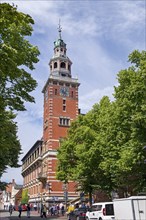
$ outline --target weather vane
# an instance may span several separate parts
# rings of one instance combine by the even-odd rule
[[[61,31],[62,29],[60,23],[60,18],[59,21],[58,28],[59,36],[60,40],[61,38]]]

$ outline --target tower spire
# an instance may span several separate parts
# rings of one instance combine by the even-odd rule
[[[60,18],[59,20],[58,29],[59,35],[59,39],[61,39],[61,33],[62,29],[60,23]]]

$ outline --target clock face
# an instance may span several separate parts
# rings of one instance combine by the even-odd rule
[[[61,87],[60,90],[60,95],[65,96],[69,96],[69,89],[65,87]]]

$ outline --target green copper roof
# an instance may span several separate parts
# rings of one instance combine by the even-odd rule
[[[66,45],[62,39],[59,39],[54,42],[54,46],[55,48],[58,47],[65,47],[66,49]]]

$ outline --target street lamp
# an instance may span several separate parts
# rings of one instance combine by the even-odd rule
[[[66,183],[64,183],[62,189],[64,190],[64,194],[65,204],[66,209],[67,209],[67,205],[68,197],[68,184]]]
[[[38,193],[38,205],[37,203],[38,214],[40,211],[40,206],[41,208],[40,201],[40,193]]]
[[[28,193],[27,196],[28,194],[28,199],[27,203],[29,203],[30,195],[29,191]]]
[[[50,199],[51,187],[51,183],[47,182],[46,185],[46,191],[47,189],[49,193],[49,197]]]
[[[144,165],[146,165],[146,146],[143,147],[144,154],[145,158],[144,158]],[[143,178],[144,178],[144,193],[146,191],[145,183],[146,183],[146,173],[143,174]],[[144,167],[146,167],[144,166]]]
[[[43,174],[43,167],[46,166],[46,163],[42,163],[44,164],[40,164],[43,165],[41,167],[41,171],[42,172],[38,173],[38,177],[37,178],[39,182],[40,180],[41,184],[41,194],[40,209],[40,216],[41,214],[42,209],[41,211],[42,208],[42,202],[43,190],[46,186],[47,177],[47,173],[45,171]]]

